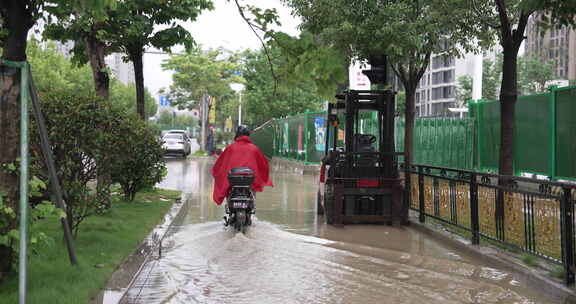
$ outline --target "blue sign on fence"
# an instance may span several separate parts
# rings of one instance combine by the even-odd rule
[[[318,116],[314,118],[315,136],[315,142],[316,150],[319,151],[324,151],[325,149],[326,134],[325,117],[323,116]]]
[[[160,95],[159,98],[159,105],[162,106],[170,106],[170,99],[169,101],[168,96],[162,95]]]

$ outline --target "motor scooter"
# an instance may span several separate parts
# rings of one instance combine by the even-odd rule
[[[252,225],[252,216],[255,212],[254,204],[255,198],[251,187],[254,180],[254,173],[252,169],[244,167],[232,168],[228,174],[228,181],[230,185],[230,191],[227,197],[226,214],[224,217],[224,222],[225,226],[233,226],[235,231],[245,233],[246,227]]]

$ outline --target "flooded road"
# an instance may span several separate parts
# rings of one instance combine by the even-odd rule
[[[175,231],[164,243],[163,256],[145,266],[124,298],[122,303],[387,303],[554,303],[541,297],[511,275],[446,248],[410,227],[353,225],[337,228],[323,224],[323,218],[315,215],[316,184],[314,177],[299,175],[278,169],[273,172],[274,188],[268,188],[256,197],[256,219],[245,235],[225,229],[221,219],[224,213],[223,207],[216,206],[211,199],[212,179],[209,173],[213,161],[207,158],[190,160],[168,159],[169,176],[159,187],[181,190],[187,205]]]

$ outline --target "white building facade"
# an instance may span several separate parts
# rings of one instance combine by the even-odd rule
[[[463,58],[458,58],[454,56],[440,55],[433,55],[430,60],[429,66],[422,78],[417,89],[415,98],[416,112],[417,117],[457,116],[456,114],[449,111],[449,108],[457,108],[456,92],[458,85],[458,78],[462,76],[468,76],[472,77],[475,67],[474,54],[466,54]]]
[[[113,53],[105,58],[106,65],[110,68],[115,78],[121,82],[126,85],[135,83],[135,79],[134,68],[132,61],[125,62],[123,58],[126,55],[119,53]]]

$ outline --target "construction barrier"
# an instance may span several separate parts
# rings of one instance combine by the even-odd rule
[[[576,180],[576,87],[551,88],[548,93],[519,97],[516,106],[514,148],[514,166],[516,175],[541,175],[556,180]],[[486,172],[497,172],[498,167],[500,136],[500,105],[498,101],[478,100],[469,103],[469,113],[467,118],[419,118],[415,120],[413,163],[464,170],[470,170]],[[308,163],[318,163],[324,155],[326,136],[326,112],[310,112],[288,117],[271,120],[254,131],[252,138],[268,157],[281,157]],[[360,119],[361,133],[375,135],[377,119],[370,113],[365,113]],[[404,121],[399,118],[396,122],[395,139],[396,151],[403,151],[404,143]],[[344,118],[340,117],[340,126],[344,127]]]

